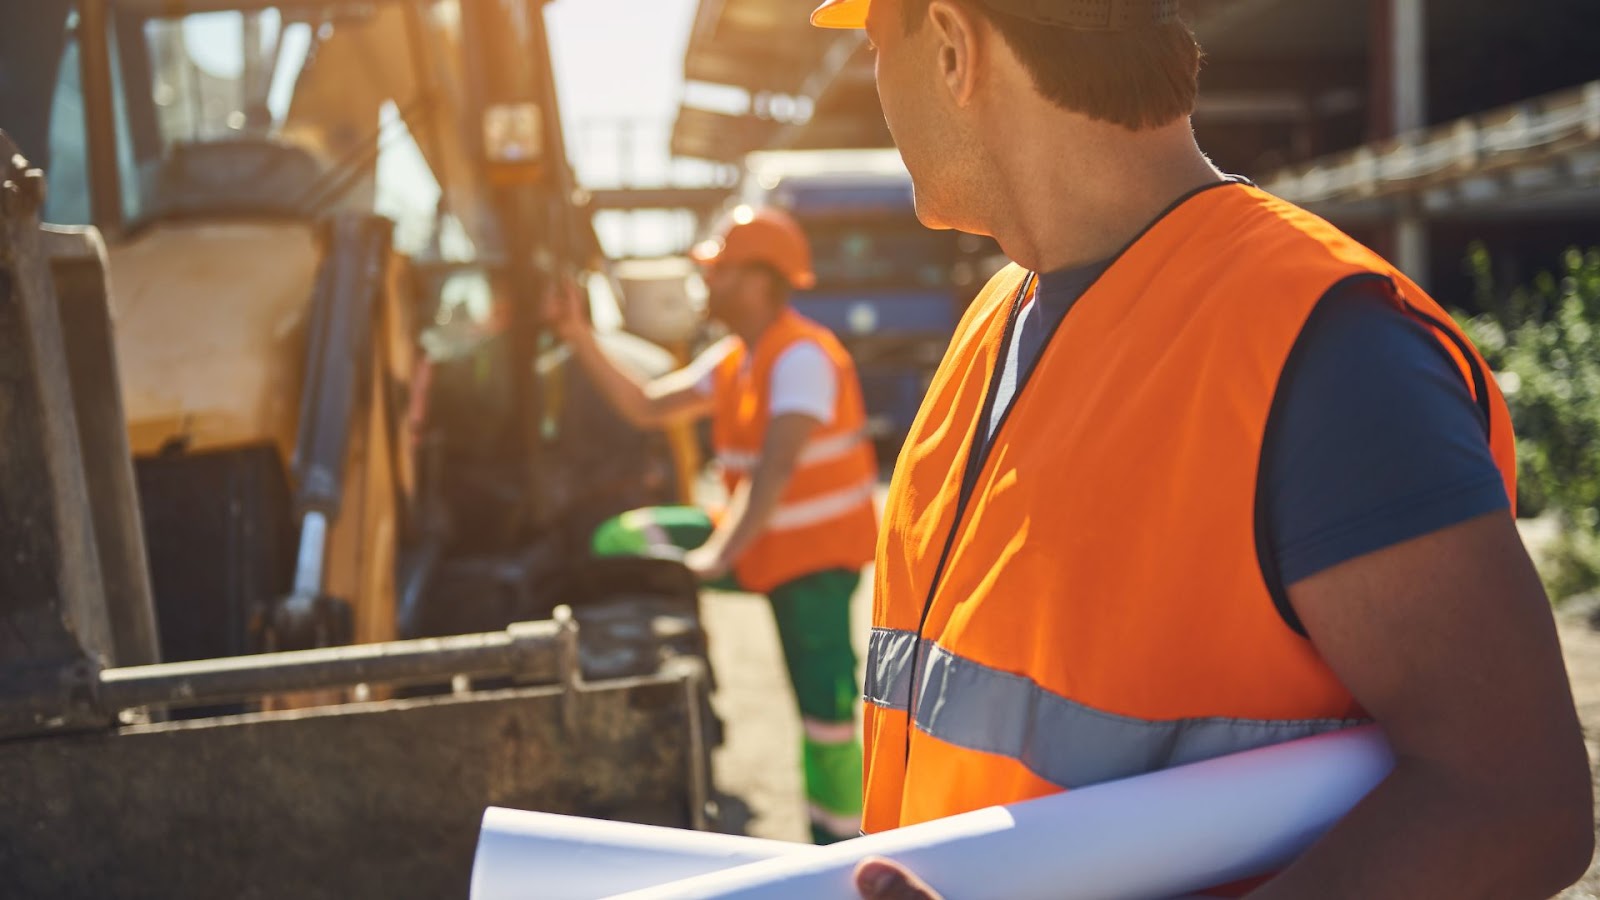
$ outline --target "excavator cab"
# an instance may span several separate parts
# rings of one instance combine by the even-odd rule
[[[96,226],[102,234],[128,443],[133,454],[163,661],[395,638],[395,573],[417,487],[414,446],[405,433],[419,303],[394,221],[379,214],[377,161],[394,117],[382,117],[388,85],[339,93],[334,81],[369,80],[352,63],[360,48],[403,31],[405,10],[353,4],[175,13],[165,4],[80,4],[49,0],[6,30],[24,56],[6,56],[19,71],[4,107],[7,129],[50,179],[42,218],[55,226]]]
[[[538,336],[532,302],[556,266],[591,267],[598,251],[571,199],[552,103],[538,94],[495,96],[482,62],[464,51],[462,3],[330,0],[276,4],[45,0],[22,27],[7,29],[18,71],[0,112],[22,149],[51,179],[42,217],[53,225],[96,226],[104,237],[123,401],[139,492],[164,661],[454,633],[548,615],[576,583],[674,580],[672,566],[606,564],[574,573],[594,525],[629,508],[684,499],[683,444],[636,432],[611,414],[563,353]],[[549,77],[514,40],[477,33],[472,39],[516,81]],[[672,367],[671,354],[637,338],[609,336],[611,351],[645,376]]]
[[[587,549],[595,525],[629,508],[683,500],[692,466],[682,442],[635,432],[597,402],[593,386],[540,329],[536,302],[552,278],[579,277],[601,264],[566,161],[540,4],[480,0],[41,0],[0,26],[0,119],[9,161],[0,174],[0,422],[20,438],[0,459],[0,508],[35,511],[1,530],[0,561],[0,677],[1,780],[21,786],[0,818],[0,865],[29,896],[136,895],[162,881],[163,895],[351,896],[381,885],[384,896],[435,896],[461,879],[481,808],[494,804],[702,827],[708,822],[709,677],[695,581],[677,559],[593,560]],[[82,828],[137,806],[166,856],[114,831],[82,841]],[[673,366],[670,352],[618,335],[607,349],[645,377]],[[262,893],[252,882],[306,870]],[[430,848],[395,863],[412,841]]]

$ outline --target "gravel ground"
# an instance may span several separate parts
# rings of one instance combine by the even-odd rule
[[[720,797],[721,830],[771,839],[810,842],[800,768],[800,718],[783,663],[781,647],[768,601],[761,595],[711,591],[703,597],[703,615],[710,642],[710,654],[718,685],[712,704],[725,724],[725,743],[713,753],[714,782]],[[859,660],[864,660],[870,623],[871,571],[869,567],[855,596],[852,613],[853,636]],[[720,484],[707,477],[697,487],[698,502],[713,506],[724,501]],[[881,484],[874,499],[881,511],[886,486]]]
[[[771,839],[809,841],[800,770],[800,719],[784,668],[779,641],[769,605],[763,596],[711,591],[704,600],[704,612],[719,689],[712,702],[725,724],[726,740],[712,758],[717,787],[722,796],[723,829]],[[864,659],[870,616],[870,578],[864,578],[854,606],[853,621],[858,658]]]
[[[800,727],[770,610],[762,596],[712,592],[705,599],[705,615],[719,687],[714,703],[726,724],[726,741],[714,757],[714,769],[721,800],[723,829],[765,838],[800,841],[808,839],[799,770]],[[1584,723],[1592,765],[1600,772],[1600,634],[1588,623],[1600,606],[1600,600],[1565,605],[1557,617],[1577,705]],[[863,654],[870,617],[870,572],[856,598],[854,625],[858,654]],[[1600,865],[1598,861],[1579,884],[1560,895],[1563,900],[1600,900]],[[1534,522],[1524,528],[1530,544],[1536,546],[1548,536],[1548,523]]]

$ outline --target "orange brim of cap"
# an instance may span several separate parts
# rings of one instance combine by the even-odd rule
[[[822,28],[847,29],[860,29],[865,27],[870,0],[826,0],[812,12],[810,19],[812,25]]]

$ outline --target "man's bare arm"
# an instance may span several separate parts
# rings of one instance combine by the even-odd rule
[[[1398,758],[1394,773],[1291,867],[1250,895],[1250,900],[1375,900],[1443,897],[1500,900],[1547,898],[1580,877],[1592,857],[1593,823],[1590,772],[1548,603],[1510,517],[1499,511],[1338,565],[1289,587],[1290,599],[1320,653],[1385,731]],[[869,900],[936,897],[896,865],[873,862],[859,870],[858,889]]]
[[[1548,602],[1509,515],[1499,511],[1338,565],[1290,586],[1289,598],[1320,654],[1385,731],[1398,759],[1394,773],[1294,865],[1250,896],[1255,900],[1334,898],[1547,898],[1582,875],[1594,844],[1590,771]]]
[[[636,428],[650,429],[684,421],[690,421],[711,414],[712,398],[698,386],[692,372],[679,370],[648,382],[643,382],[611,360],[600,347],[591,331],[567,342],[574,356],[614,410]]]
[[[766,528],[791,478],[802,449],[820,424],[815,418],[799,413],[776,415],[768,425],[760,457],[752,477],[742,482],[730,502],[727,514],[713,535],[695,554],[691,566],[706,575],[715,576],[732,564]]]
[[[613,362],[602,350],[582,309],[584,300],[575,284],[565,283],[554,288],[544,301],[544,313],[547,323],[560,336],[611,407],[636,428],[649,429],[702,417],[710,413],[713,402],[707,393],[700,390],[693,373],[681,369],[646,384]]]

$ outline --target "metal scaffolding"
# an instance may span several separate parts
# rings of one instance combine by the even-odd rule
[[[1508,106],[1282,170],[1261,180],[1264,188],[1291,201],[1348,218],[1371,219],[1392,215],[1400,198],[1415,197],[1422,211],[1430,216],[1456,214],[1469,209],[1494,209],[1515,201],[1520,209],[1570,207],[1577,203],[1593,204],[1594,196],[1575,193],[1600,190],[1600,80],[1583,86]]]

